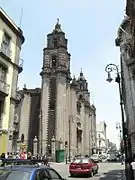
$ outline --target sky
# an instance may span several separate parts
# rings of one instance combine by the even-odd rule
[[[120,58],[119,48],[115,46],[115,39],[117,36],[117,31],[124,17],[125,11],[125,2],[122,0],[93,0],[42,0],[28,0],[19,1],[17,0],[0,0],[0,5],[15,22],[19,26],[21,26],[26,40],[23,46],[22,45],[21,57],[24,61],[24,69],[19,78],[19,85],[20,89],[26,84],[28,89],[29,88],[41,87],[41,79],[39,75],[42,65],[43,58],[42,57],[42,50],[46,45],[46,35],[52,31],[56,23],[56,19],[59,18],[63,31],[65,32],[68,39],[68,50],[71,54],[71,71],[72,75],[80,76],[79,75],[81,67],[89,84],[89,88],[91,95],[91,101],[96,107],[97,113],[97,122],[106,121],[107,127],[107,137],[118,145],[119,143],[118,133],[116,129],[116,122],[120,122],[121,120],[119,101],[118,85],[114,82],[110,84],[106,81],[107,75],[105,71],[105,66],[109,63],[114,63],[119,66]],[[21,14],[23,8],[22,22],[21,19]],[[115,78],[115,72],[111,75]]]

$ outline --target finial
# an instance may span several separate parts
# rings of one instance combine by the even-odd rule
[[[82,67],[81,69],[81,74],[82,72]]]
[[[59,24],[59,18],[57,18],[57,24]]]

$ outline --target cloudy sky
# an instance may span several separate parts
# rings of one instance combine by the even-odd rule
[[[114,82],[109,85],[106,81],[106,74],[104,70],[106,65],[111,62],[112,63],[119,64],[119,48],[115,47],[115,39],[117,35],[117,31],[120,24],[124,17],[125,7],[125,2],[122,0],[112,0],[114,1],[106,0],[51,0],[25,0],[21,1],[15,0],[0,0],[0,5],[16,23],[20,27],[21,12],[23,8],[23,16],[21,24],[21,27],[24,33],[26,40],[22,48],[21,56],[24,60],[24,70],[20,76],[19,83],[19,87],[22,88],[24,84],[27,84],[27,88],[31,88],[40,87],[40,79],[39,72],[41,71],[42,63],[42,50],[46,44],[46,37],[47,33],[51,32],[54,27],[57,18],[59,18],[62,28],[65,32],[68,39],[69,52],[71,53],[71,72],[77,76],[78,76],[81,68],[83,69],[84,74],[88,81],[91,94],[91,102],[94,103],[97,109],[97,121],[106,121],[107,125],[107,134],[110,139],[118,144],[118,133],[116,130],[116,123],[121,120],[119,103],[118,88],[117,84]],[[115,76],[114,72],[113,76]]]

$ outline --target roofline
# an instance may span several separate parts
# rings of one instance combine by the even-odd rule
[[[25,39],[23,35],[23,32],[13,21],[6,13],[0,6],[0,17],[12,31],[18,36],[19,36],[22,41],[22,45],[24,43]]]

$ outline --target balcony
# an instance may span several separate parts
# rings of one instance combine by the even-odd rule
[[[19,61],[19,72],[20,74],[23,70],[23,65],[24,61],[25,60],[21,59]]]
[[[11,60],[11,56],[12,57],[10,48],[8,47],[3,43],[1,45],[0,51],[0,55],[4,58],[10,60]]]
[[[9,92],[9,88],[10,86],[4,82],[0,80],[0,93],[1,93],[6,96],[8,96]]]

